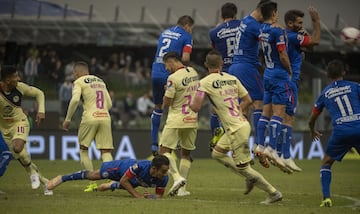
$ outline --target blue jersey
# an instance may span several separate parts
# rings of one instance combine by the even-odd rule
[[[300,78],[300,71],[302,63],[302,55],[301,46],[306,46],[309,42],[309,36],[302,34],[304,33],[298,32],[294,32],[290,30],[287,29],[288,47],[287,51],[291,65],[292,71],[292,80],[293,82],[297,82]]]
[[[217,26],[209,31],[209,36],[212,43],[212,45],[215,49],[221,53],[223,60],[224,64],[223,67],[223,71],[227,72],[229,67],[230,67],[233,58],[235,45],[236,35],[239,30],[240,22],[240,20],[238,20],[234,19],[227,22],[225,22]]]
[[[193,43],[191,34],[185,31],[185,29],[179,26],[174,26],[162,32],[158,41],[157,49],[153,65],[152,73],[152,77],[161,77],[169,75],[164,66],[163,61],[163,56],[167,53],[171,51],[176,51],[181,57],[183,52],[183,51],[188,52],[192,52],[192,43]]]
[[[276,80],[289,80],[289,75],[287,71],[280,61],[280,57],[278,51],[279,50],[286,50],[286,45],[287,45],[285,33],[281,28],[271,26],[271,24],[267,23],[262,23],[260,30],[259,40],[261,43],[262,50],[263,50],[266,67],[264,74],[264,78]]]
[[[360,123],[360,85],[357,83],[349,81],[342,80],[340,81],[336,81],[328,85],[322,92],[316,102],[313,111],[318,114],[322,112],[323,108],[327,109],[331,116],[333,128],[335,130],[345,132],[351,131],[355,131],[355,133],[359,133]]]
[[[168,176],[166,176],[162,179],[157,178],[150,175],[151,161],[147,160],[138,161],[133,159],[126,159],[122,160],[116,160],[103,163],[100,170],[100,174],[103,179],[110,179],[116,181],[120,181],[121,177],[126,174],[128,177],[133,178],[129,181],[134,188],[138,186],[147,187],[156,187],[165,188],[167,184],[168,180]]]
[[[233,59],[233,63],[248,63],[254,65],[260,65],[258,57],[259,49],[259,30],[261,25],[254,17],[250,16],[245,16],[241,21],[240,25],[240,29],[236,36],[236,41]]]

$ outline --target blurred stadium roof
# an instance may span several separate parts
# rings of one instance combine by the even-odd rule
[[[0,42],[16,42],[20,44],[31,43],[40,45],[52,43],[63,44],[95,44],[101,46],[123,45],[124,46],[156,46],[158,37],[162,30],[174,24],[177,16],[173,13],[183,13],[180,9],[186,7],[182,4],[190,0],[175,4],[177,10],[167,7],[164,0],[145,1],[143,0],[135,3],[123,2],[119,2],[114,0],[92,1],[94,5],[84,0],[75,1],[70,3],[77,5],[80,9],[69,8],[67,3],[62,6],[58,5],[66,0],[60,0],[41,1],[35,0],[0,0]],[[204,11],[202,7],[196,8],[198,2],[195,2],[188,8],[196,20],[195,28],[193,32],[194,44],[194,48],[210,48],[210,42],[208,36],[208,31],[218,21],[219,11],[215,12]],[[344,25],[343,20],[339,15],[333,14],[331,16],[339,22],[330,28],[324,23],[329,21],[322,21],[322,27],[321,42],[315,51],[343,51],[348,52],[354,51],[359,52],[359,46],[350,46],[345,44],[340,38],[339,29]],[[253,8],[255,3],[253,1],[245,0],[237,3],[241,9],[240,16],[248,13]],[[286,9],[293,6],[306,7],[305,3],[292,3],[292,0],[285,1],[279,0],[279,7]],[[216,11],[216,8],[220,8],[223,2],[218,0],[209,0],[209,7],[215,7],[211,9]],[[317,0],[318,4],[329,4],[328,10],[333,11],[334,7],[331,2]],[[343,7],[351,10],[351,5],[345,5],[341,4],[339,10]],[[162,10],[161,21],[158,14],[154,13],[158,9]],[[358,6],[359,1],[347,0]],[[131,17],[135,11],[137,20]],[[87,12],[83,12],[86,7],[90,10]],[[104,11],[110,7],[113,11]],[[327,14],[320,13],[322,18]],[[128,7],[130,11],[123,12]],[[206,16],[211,15],[213,20]],[[305,20],[306,23],[312,23],[309,21]],[[121,8],[117,5],[121,3]],[[157,2],[162,6],[156,5]],[[101,9],[96,10],[97,6]],[[60,2],[56,5],[54,2]],[[123,17],[119,18],[122,13]],[[139,6],[143,4],[147,6]]]

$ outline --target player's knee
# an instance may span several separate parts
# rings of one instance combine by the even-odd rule
[[[13,150],[15,153],[19,153],[23,150],[24,146],[20,144],[14,144],[13,146]]]

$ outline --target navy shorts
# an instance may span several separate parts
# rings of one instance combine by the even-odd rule
[[[258,100],[263,100],[264,90],[261,76],[256,66],[253,65],[248,63],[238,63],[240,64],[235,64],[231,65],[228,71],[228,73],[233,75],[236,76],[247,90],[249,94],[253,101]]]

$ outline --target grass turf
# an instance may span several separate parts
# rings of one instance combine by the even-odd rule
[[[319,176],[320,160],[311,160],[295,161],[304,171],[289,175],[272,166],[268,169],[262,168],[257,162],[253,167],[262,173],[266,179],[283,193],[283,201],[270,205],[262,205],[258,203],[266,198],[266,194],[260,190],[255,188],[249,195],[243,195],[245,185],[244,180],[213,160],[207,159],[196,159],[192,165],[188,181],[187,190],[191,192],[191,196],[181,197],[165,198],[157,200],[134,199],[124,190],[102,192],[84,193],[83,190],[89,181],[73,181],[64,183],[55,189],[53,196],[44,196],[42,189],[32,190],[29,179],[25,171],[17,161],[12,161],[5,175],[0,178],[0,190],[7,193],[0,195],[0,214],[15,213],[24,213],[28,214],[43,213],[59,214],[68,213],[100,213],[104,214],[111,213],[204,213],[208,214],[215,213],[249,213],[253,214],[260,213],[289,213],[293,214],[318,213],[360,213],[360,180],[359,160],[345,160],[340,163],[336,162],[333,167],[333,173],[331,190],[333,203],[333,208],[318,208],[321,201],[321,190]],[[71,173],[80,169],[80,163],[73,161],[61,161],[33,160],[47,178],[52,178],[59,174]],[[101,163],[96,160],[94,165],[97,169]],[[138,188],[139,192],[144,192],[145,188]],[[172,185],[172,181],[169,182],[168,188]]]

